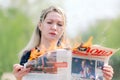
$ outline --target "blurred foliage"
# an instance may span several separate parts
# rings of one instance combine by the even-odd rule
[[[0,75],[4,72],[6,72],[11,71],[14,63],[18,63],[18,55],[19,51],[24,47],[22,46],[25,46],[30,36],[33,29],[31,29],[33,25],[30,20],[28,16],[27,18],[27,15],[15,8],[10,8],[6,10],[4,10],[0,9],[0,69],[1,67],[0,71]]]
[[[0,76],[5,72],[11,72],[13,67],[13,64],[18,63],[19,63],[18,54],[25,46],[29,40],[30,37],[33,31],[34,22],[37,23],[37,20],[39,20],[39,16],[40,16],[41,9],[48,7],[46,6],[55,5],[61,5],[63,1],[56,1],[42,0],[36,0],[31,3],[29,0],[10,0],[11,3],[10,3],[9,7],[5,8],[0,5],[1,6],[0,9],[0,69]],[[36,21],[32,21],[33,20],[34,20]],[[47,3],[45,2],[47,1]],[[37,17],[38,19],[36,19]]]
[[[110,20],[111,19],[106,20],[102,20],[96,21],[98,22],[94,25],[91,25],[86,33],[82,34],[83,38],[83,40],[87,40],[87,37],[88,39],[91,35],[92,36],[94,37],[93,42],[93,44],[96,44],[104,46],[111,48],[117,49],[120,48],[120,42],[119,44],[120,40],[120,36],[119,38],[120,34],[119,30],[120,28],[120,17],[118,17],[118,18]],[[118,51],[110,58],[110,62],[109,62],[112,66],[114,69],[114,74],[115,72],[113,80],[119,80],[120,78],[120,57],[119,59],[120,55],[120,51]]]

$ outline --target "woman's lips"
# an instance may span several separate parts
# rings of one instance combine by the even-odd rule
[[[48,34],[55,35],[57,34],[55,32],[51,32]]]

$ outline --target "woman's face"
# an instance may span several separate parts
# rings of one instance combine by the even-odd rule
[[[56,12],[52,12],[48,13],[44,21],[41,23],[40,28],[42,34],[42,38],[45,39],[52,41],[58,41],[59,39],[63,34],[65,28],[64,24],[65,25],[63,16],[60,14]]]

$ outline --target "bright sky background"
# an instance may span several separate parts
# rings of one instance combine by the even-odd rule
[[[111,19],[117,17],[119,14],[120,16],[120,0],[65,0],[65,6],[67,14],[68,20],[68,32],[66,33],[71,34],[71,38],[72,37],[76,36],[78,32],[86,30],[87,27],[88,29],[88,25],[92,24],[98,19],[102,19],[106,18]]]
[[[68,36],[69,34],[71,38],[74,38],[77,34],[79,32],[85,31],[89,26],[90,24],[94,24],[97,19],[105,19],[103,18],[111,19],[117,17],[119,14],[120,16],[120,0],[65,0],[61,2],[65,3],[63,5],[65,9],[66,15],[67,13],[67,30]],[[10,4],[10,0],[0,0],[0,5],[1,5],[5,7],[6,7]],[[52,0],[50,1],[54,3],[58,1],[60,2],[62,0]],[[30,2],[34,2],[36,0],[29,0]]]

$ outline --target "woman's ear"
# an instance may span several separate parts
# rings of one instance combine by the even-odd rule
[[[38,26],[38,27],[41,32],[42,25],[41,21],[40,23],[39,21]]]

